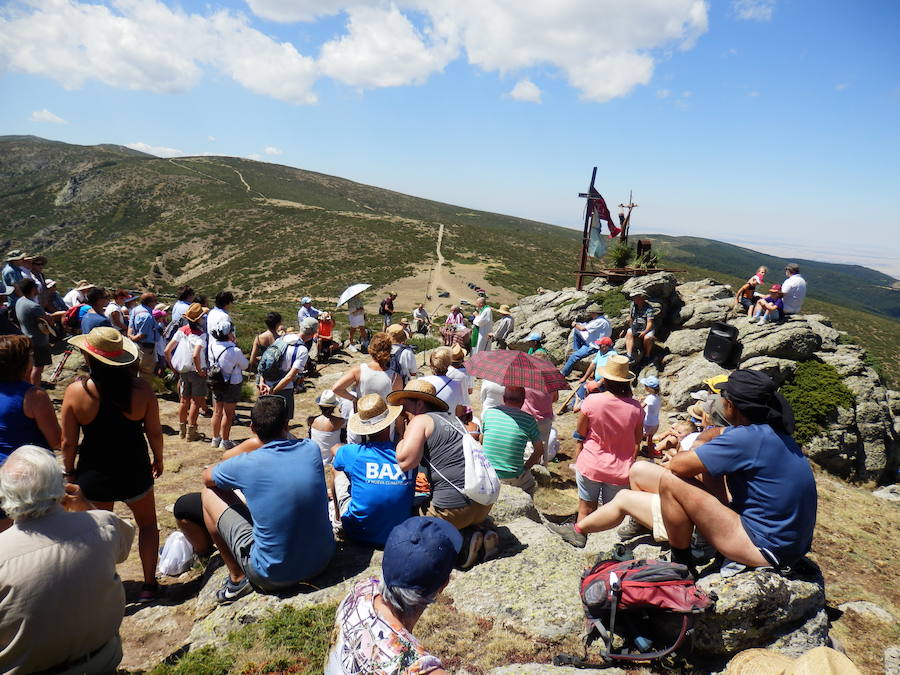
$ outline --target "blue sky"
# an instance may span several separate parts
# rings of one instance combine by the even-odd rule
[[[159,0],[120,0],[104,5],[61,0],[7,3],[0,12],[0,134],[26,133],[76,143],[125,143],[163,155],[212,153],[252,157],[332,174],[428,198],[580,228],[582,203],[575,195],[585,189],[592,165],[598,165],[598,186],[611,206],[635,191],[634,231],[708,236],[787,255],[866,264],[899,276],[900,166],[900,4],[891,1],[687,0],[398,0],[257,0],[176,4]]]

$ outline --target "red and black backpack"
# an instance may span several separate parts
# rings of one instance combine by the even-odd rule
[[[634,559],[632,551],[619,544],[611,554],[600,556],[594,566],[584,572],[581,579],[580,592],[588,626],[585,636],[585,657],[589,646],[599,638],[603,641],[602,657],[607,660],[632,662],[659,660],[673,653],[683,645],[693,624],[694,616],[706,610],[714,601],[694,583],[694,579],[686,566],[657,559]],[[589,665],[582,660],[562,655],[555,660],[556,665]]]

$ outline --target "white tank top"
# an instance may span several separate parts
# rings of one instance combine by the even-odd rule
[[[360,366],[360,378],[358,390],[358,398],[374,393],[378,394],[385,398],[393,390],[393,379],[395,375],[394,371],[390,370],[384,371],[378,371],[370,367],[363,362]]]
[[[324,431],[313,428],[310,428],[310,438],[319,445],[324,465],[331,465],[332,459],[331,448],[336,444],[340,443],[341,430],[329,431]]]

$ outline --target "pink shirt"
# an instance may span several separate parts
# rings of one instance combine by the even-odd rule
[[[636,444],[636,429],[643,430],[643,413],[640,403],[632,398],[619,398],[609,393],[601,393],[588,396],[581,407],[581,413],[588,417],[590,424],[589,429],[575,465],[579,473],[590,480],[618,485],[628,485],[628,471],[634,460]]]
[[[551,419],[554,417],[553,404],[553,398],[554,392],[543,392],[533,389],[525,388],[525,400],[521,409],[530,414],[537,420]]]

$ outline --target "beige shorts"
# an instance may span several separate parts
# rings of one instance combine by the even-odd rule
[[[652,523],[652,535],[655,540],[660,542],[664,542],[668,541],[668,536],[663,519],[661,511],[661,500],[659,494],[651,494],[651,501]]]
[[[525,470],[520,476],[513,478],[501,478],[500,483],[520,488],[532,496],[535,493],[537,486],[530,470]]]

